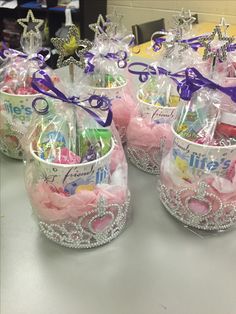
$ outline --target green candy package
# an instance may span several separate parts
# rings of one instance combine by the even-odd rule
[[[87,162],[101,157],[105,155],[110,151],[112,143],[112,134],[110,130],[106,129],[86,129],[81,132],[80,131],[78,135],[79,143],[79,154],[82,160],[82,162]]]

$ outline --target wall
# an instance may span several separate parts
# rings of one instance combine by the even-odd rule
[[[123,22],[129,30],[133,24],[137,24],[161,18],[165,18],[166,27],[167,29],[173,26],[172,21],[172,17],[183,8],[190,9],[192,13],[198,13],[199,22],[203,22],[205,21],[218,23],[223,15],[227,22],[232,24],[236,24],[236,0],[229,1],[225,0],[217,1],[219,0],[211,0],[207,1],[203,0],[188,0],[190,1],[166,0],[161,1],[155,0],[108,0],[108,13],[111,13],[115,8],[118,13],[124,15]]]

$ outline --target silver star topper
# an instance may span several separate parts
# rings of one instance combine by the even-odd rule
[[[181,12],[177,15],[173,17],[175,24],[178,30],[179,28],[183,31],[188,32],[191,30],[192,30],[192,24],[195,22],[196,18],[192,16],[192,14],[190,10],[185,10],[186,9],[182,8]]]
[[[24,37],[36,35],[40,34],[39,28],[43,25],[44,21],[43,19],[37,19],[35,18],[33,13],[30,9],[27,13],[27,14],[26,18],[22,18],[17,20],[18,24],[22,26],[23,28],[23,35]]]
[[[219,25],[221,29],[222,27],[223,31],[223,35],[226,36],[227,36],[227,29],[229,28],[229,24],[225,22],[227,21],[224,19],[226,18],[222,17],[220,22]]]
[[[227,50],[230,45],[233,41],[233,37],[223,36],[219,25],[217,25],[209,36],[204,37],[199,40],[203,47],[205,47],[203,55],[203,60],[206,60],[210,58],[215,61],[217,60],[221,61],[225,61],[227,57]]]
[[[116,13],[118,12],[115,10],[110,14],[106,15],[106,18],[107,22],[111,22],[115,24],[120,25],[122,20],[124,16]]]
[[[106,33],[111,36],[116,35],[118,33],[118,29],[121,29],[122,27],[122,20],[124,16],[119,14],[118,15],[116,10],[114,10],[113,13],[106,15]]]
[[[107,24],[107,23],[101,14],[99,14],[98,18],[96,23],[90,24],[89,23],[89,27],[93,32],[94,30],[95,35],[95,39],[96,38],[100,35],[106,32]]]
[[[178,49],[179,57],[182,57],[182,52],[189,48],[187,43],[185,43],[181,42],[182,37],[180,32],[177,30],[175,30],[175,34],[171,33],[169,34],[171,39],[166,38],[166,42],[165,40],[162,44],[165,49],[165,56],[166,58],[170,58],[172,56],[173,52],[176,48]]]
[[[85,52],[91,49],[92,47],[92,43],[88,40],[87,39],[83,40],[80,39],[80,35],[78,30],[76,26],[72,25],[69,29],[68,34],[66,38],[52,38],[51,41],[55,48],[57,49],[59,56],[57,63],[58,68],[72,64],[74,64],[82,68],[84,68],[85,64],[84,57]]]

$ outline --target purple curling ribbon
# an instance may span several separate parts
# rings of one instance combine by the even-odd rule
[[[42,69],[46,67],[46,62],[50,57],[50,53],[49,49],[45,48],[42,48],[37,52],[30,57],[26,54],[24,53],[11,48],[6,48],[6,45],[2,51],[1,50],[0,56],[1,54],[3,58],[8,58],[12,56],[15,57],[15,56],[26,59],[29,58],[29,60],[37,61],[40,68]],[[46,56],[43,56],[42,53],[43,53],[46,52]]]
[[[199,41],[199,39],[206,37],[202,35],[200,36],[185,40],[183,39],[179,42],[184,43],[185,43],[189,45],[193,50],[197,51],[198,49],[198,48],[202,47],[202,45]]]
[[[108,53],[105,55],[100,54],[98,57],[102,57],[107,59],[109,60],[113,60],[117,61],[117,64],[119,68],[124,68],[128,65],[127,64],[128,55],[126,51],[119,50],[121,51],[119,51],[115,53]],[[95,66],[93,63],[94,57],[95,59],[95,54],[94,54],[91,52],[86,52],[84,55],[84,56],[87,60],[87,64],[84,71],[86,73],[90,73],[94,72]]]
[[[84,56],[87,60],[87,62],[84,72],[87,73],[93,73],[95,68],[94,63],[93,65],[92,61],[94,57],[94,54],[90,52],[86,52],[84,55]]]
[[[218,90],[227,95],[232,99],[232,101],[236,102],[236,87],[223,87],[217,84],[203,76],[197,69],[193,68],[187,68],[185,71],[185,76],[186,78],[180,82],[179,83],[177,87],[178,92],[181,98],[188,101],[192,98],[193,93],[204,87],[216,90]]]
[[[187,40],[182,39],[178,42],[183,43],[185,43],[189,45],[193,50],[197,51],[199,47],[202,47],[202,45],[199,41],[199,39],[203,38],[205,36],[201,35],[190,39],[185,39]],[[162,43],[166,41],[166,38],[160,37],[156,38],[151,40],[155,41],[154,42],[153,46],[153,50],[156,52],[160,50],[162,46]]]
[[[229,47],[227,49],[228,52],[231,52],[236,51],[236,43],[234,44],[229,45]]]
[[[132,34],[131,39],[128,45],[130,47],[132,47],[135,43],[135,36],[133,35]]]
[[[104,57],[110,60],[116,60],[119,68],[125,68],[127,65],[127,60],[128,56],[127,52],[121,50],[115,53],[107,53]]]
[[[152,47],[154,51],[155,52],[159,51],[161,49],[162,45],[163,42],[167,40],[166,39],[162,37],[158,37],[160,38],[157,38],[153,40],[154,42],[153,47]]]
[[[164,75],[168,76],[178,84],[179,83],[177,79],[178,78],[183,78],[185,75],[183,71],[175,73],[172,73],[161,67],[155,67],[151,65],[141,62],[133,62],[135,63],[131,63],[128,67],[128,71],[132,74],[140,76],[139,77],[139,81],[143,83],[147,81],[149,77],[149,76],[160,75]],[[135,66],[143,67],[142,70],[135,70],[131,68],[133,67],[137,67]]]
[[[55,87],[51,79],[47,73],[43,70],[39,70],[33,74],[32,82],[31,85],[36,91],[52,98],[61,100],[61,101],[69,103],[81,108],[93,117],[97,123],[104,127],[111,125],[112,119],[111,103],[110,99],[105,96],[93,95],[86,99],[80,100],[77,96],[68,97],[61,92],[60,90]],[[44,97],[39,97],[34,99],[32,103],[33,108],[40,114],[47,114],[49,107],[47,101]],[[107,111],[107,116],[104,122],[99,115],[97,115],[92,109],[98,109],[103,111]],[[45,101],[45,107],[42,109],[37,109],[37,104],[38,100]],[[90,108],[85,107],[82,103],[89,103]],[[49,91],[44,90],[41,86],[45,86]],[[41,75],[41,77],[37,77],[37,74]]]

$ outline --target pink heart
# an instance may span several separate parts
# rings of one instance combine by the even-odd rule
[[[197,198],[190,198],[188,201],[188,208],[195,214],[200,215],[204,215],[208,214],[210,210],[210,206],[208,202],[203,200],[195,199]]]
[[[93,220],[91,224],[91,226],[93,230],[95,233],[104,231],[107,228],[111,225],[113,219],[111,215],[110,214],[106,214],[102,217],[98,217]]]

